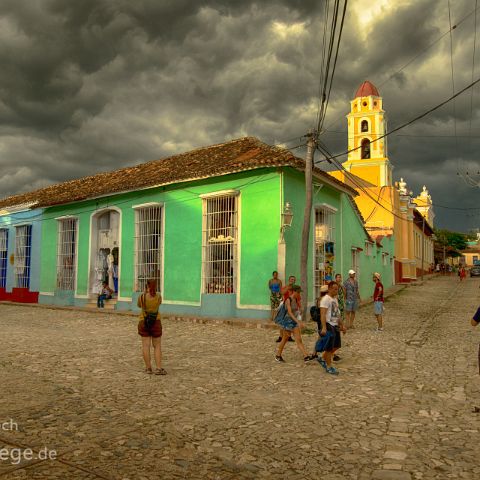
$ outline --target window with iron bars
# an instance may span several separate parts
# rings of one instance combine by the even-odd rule
[[[314,238],[315,252],[314,259],[315,263],[314,268],[314,274],[315,281],[314,285],[315,291],[315,298],[320,298],[320,287],[327,282],[334,279],[335,238],[335,213],[329,209],[323,208],[317,208],[315,211],[315,221]]]
[[[161,291],[162,253],[163,238],[162,219],[163,212],[161,204],[153,206],[135,209],[135,291],[140,292],[144,292],[149,279],[156,281],[157,291]]]
[[[29,288],[30,283],[31,255],[32,225],[16,226],[15,251],[14,261],[15,283],[15,288]]]
[[[57,254],[57,288],[61,290],[75,290],[76,268],[77,242],[77,219],[71,218],[58,220]]]
[[[203,254],[202,277],[203,293],[220,294],[236,293],[237,264],[238,222],[238,198],[235,194],[203,199],[203,237],[202,246]]]
[[[0,288],[5,288],[6,286],[7,271],[8,259],[7,260],[8,252],[8,229],[0,229]]]

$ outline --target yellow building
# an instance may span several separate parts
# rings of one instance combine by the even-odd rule
[[[373,237],[393,235],[395,240],[395,282],[409,281],[416,278],[420,273],[429,271],[433,260],[433,211],[431,199],[426,188],[416,199],[412,199],[412,193],[407,191],[405,181],[393,184],[392,173],[393,167],[388,158],[387,131],[387,122],[382,99],[376,87],[370,81],[365,81],[358,89],[351,103],[351,110],[347,116],[348,126],[348,157],[342,169],[331,173],[335,177],[356,188],[359,194],[355,200],[365,220],[365,227]]]

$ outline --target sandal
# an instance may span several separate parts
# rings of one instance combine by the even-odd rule
[[[304,360],[305,363],[315,359],[316,357],[312,355],[309,355],[305,356],[303,360]]]
[[[166,375],[167,373],[165,369],[161,368],[157,368],[155,371],[155,374],[158,375]]]
[[[146,368],[145,371],[145,373],[150,374],[154,373],[152,372],[152,368]]]

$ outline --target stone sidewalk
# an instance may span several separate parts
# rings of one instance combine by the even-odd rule
[[[305,365],[294,345],[287,344],[285,365],[273,361],[275,332],[264,329],[243,329],[221,324],[200,324],[165,319],[163,345],[166,377],[144,375],[134,316],[94,315],[85,312],[0,305],[1,369],[0,425],[12,419],[19,429],[0,429],[0,452],[24,451],[31,447],[35,456],[45,448],[58,454],[55,460],[0,460],[0,480],[7,479],[287,479],[415,479],[480,478],[478,455],[480,415],[472,413],[472,405],[479,402],[480,381],[476,359],[480,331],[473,333],[468,321],[477,307],[480,281],[471,278],[461,285],[456,278],[438,277],[401,291],[386,302],[386,330],[375,334],[371,305],[360,309],[356,329],[344,335],[339,377],[329,377],[315,361]],[[303,338],[310,349],[314,344],[315,335]]]
[[[167,314],[163,313],[161,317],[165,320],[178,321],[182,320],[193,323],[200,324],[218,324],[248,328],[257,328],[272,329],[276,330],[278,327],[272,322],[268,320],[241,318],[226,318],[204,317],[193,315],[185,315]],[[29,304],[28,307],[42,309],[66,311],[73,311],[89,313],[95,315],[113,315],[137,317],[138,313],[131,311],[126,311],[84,307],[79,307],[63,306],[44,304]],[[410,286],[417,285],[416,282],[411,284],[403,284],[395,285],[385,291],[385,299],[397,294],[404,289]],[[16,302],[2,301],[0,305],[5,305],[25,307],[25,304]],[[373,301],[370,299],[361,301],[361,306],[369,305]]]

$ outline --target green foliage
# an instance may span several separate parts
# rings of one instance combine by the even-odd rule
[[[467,246],[467,235],[457,232],[450,231],[445,229],[435,229],[435,235],[439,244],[443,246],[448,246],[453,248],[457,250],[464,250]]]

